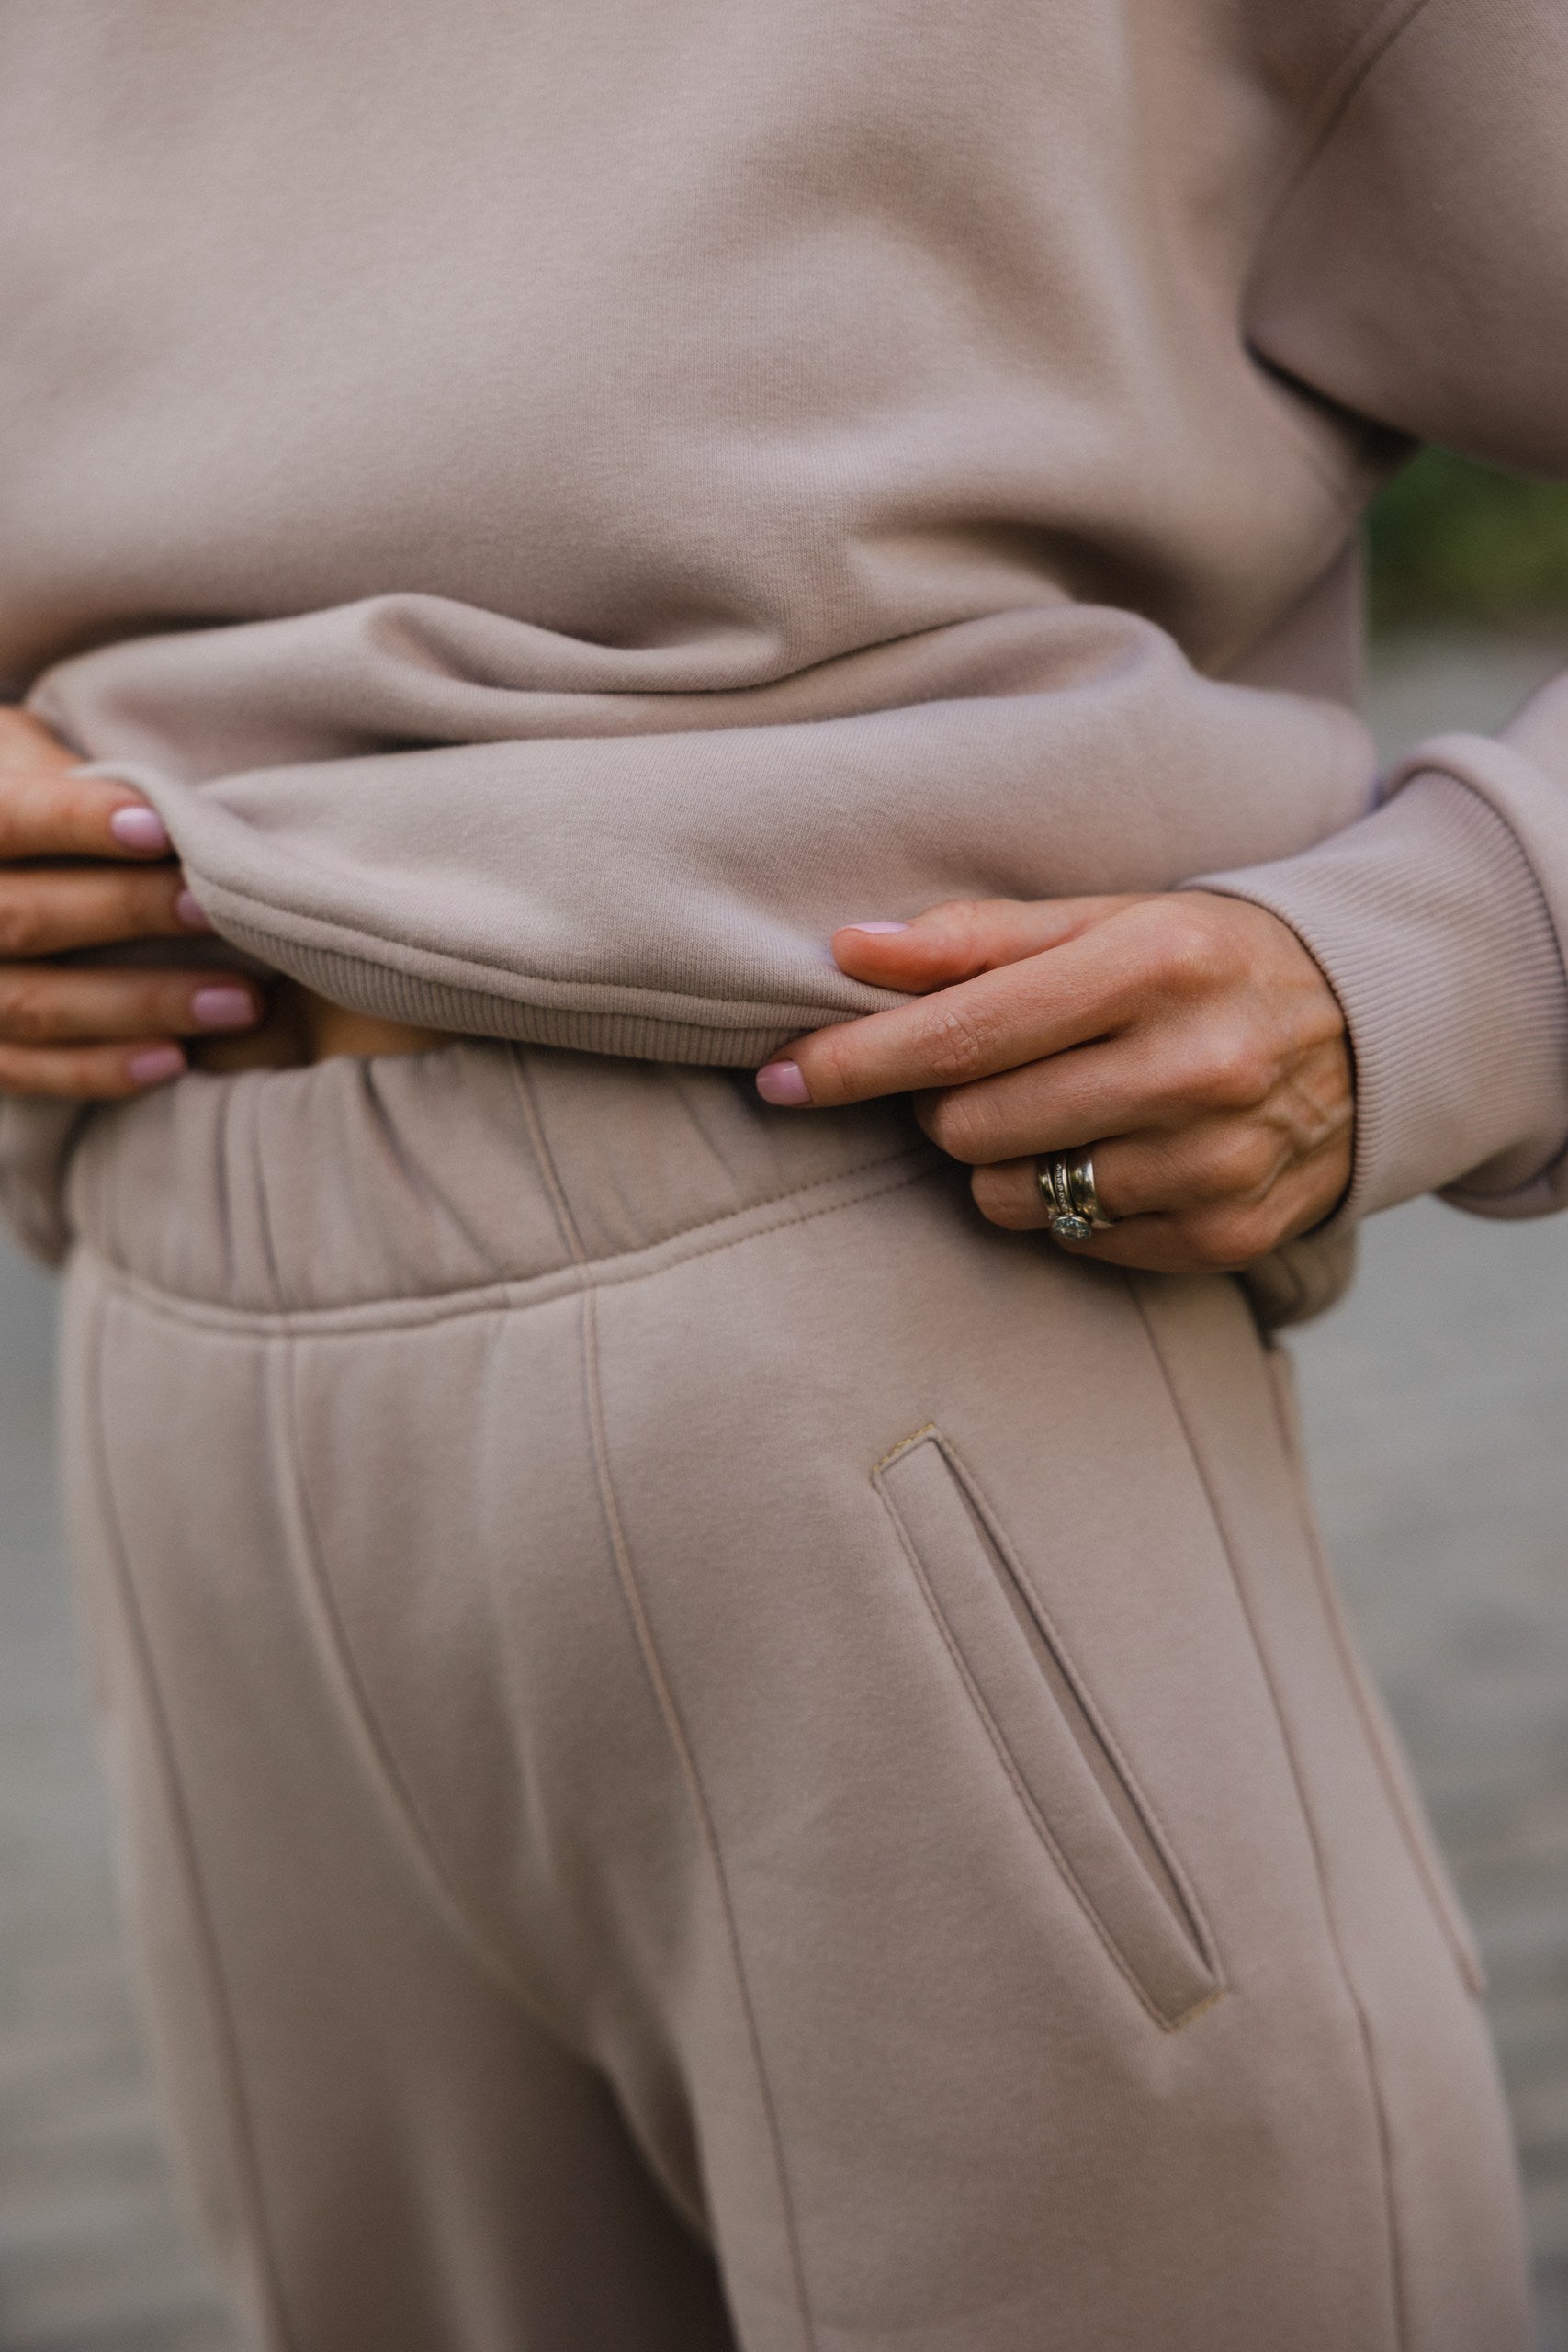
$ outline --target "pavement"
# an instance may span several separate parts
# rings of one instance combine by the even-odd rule
[[[1568,2352],[1568,1220],[1495,1225],[1424,1202],[1373,1221],[1366,1236],[1362,1278],[1348,1305],[1295,1339],[1307,1436],[1328,1544],[1366,1651],[1397,1716],[1489,1967],[1491,2009],[1524,2165],[1536,2258],[1541,2352]],[[50,1444],[51,1283],[38,1271],[0,1250],[0,2352],[239,2352],[168,2171],[142,2047],[134,1976],[117,1924],[107,1810],[87,1724],[59,1548]],[[1373,718],[1390,750],[1427,731],[1495,724],[1565,655],[1564,648],[1457,638],[1417,640],[1384,657],[1374,683]]]
[[[190,2228],[173,2192],[143,2051],[135,1985],[117,1919],[108,1826],[61,1559],[51,1439],[52,1284],[8,1250],[0,1259],[0,2352],[239,2352]]]

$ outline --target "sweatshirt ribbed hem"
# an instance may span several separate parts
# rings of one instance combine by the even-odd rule
[[[457,1034],[606,1056],[705,1067],[754,1069],[780,1046],[845,1014],[830,1002],[773,1010],[704,999],[679,1012],[665,1010],[658,991],[615,990],[536,980],[536,995],[515,995],[405,969],[301,941],[235,915],[229,894],[200,885],[196,885],[227,940],[336,1003],[383,1018]],[[592,1001],[614,994],[642,1000],[619,1010]],[[904,1001],[888,991],[875,991],[871,1009]]]
[[[1333,1222],[1337,1225],[1430,1191],[1459,1188],[1468,1207],[1500,1206],[1561,1151],[1568,1125],[1568,990],[1551,913],[1515,832],[1489,803],[1451,774],[1418,770],[1382,808],[1305,854],[1241,871],[1202,877],[1196,886],[1247,899],[1275,913],[1295,932],[1324,970],[1345,1012],[1357,1073],[1357,1126],[1353,1180]]]

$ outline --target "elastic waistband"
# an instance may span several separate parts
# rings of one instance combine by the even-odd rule
[[[425,1053],[219,1077],[192,1074],[168,1089],[95,1114],[72,1159],[68,1211],[78,1241],[112,1265],[161,1292],[243,1311],[283,1313],[434,1296],[591,1267],[820,1191],[824,1197],[896,1164],[937,1161],[899,1102],[822,1114],[778,1112],[760,1103],[747,1076],[466,1040]]]

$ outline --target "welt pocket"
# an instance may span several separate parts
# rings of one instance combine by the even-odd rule
[[[1209,2006],[1224,1989],[1198,1906],[1155,1818],[989,1510],[939,1430],[920,1430],[877,1465],[874,1477],[921,1590],[1016,1796],[1114,1962],[1160,2026],[1174,2030]]]

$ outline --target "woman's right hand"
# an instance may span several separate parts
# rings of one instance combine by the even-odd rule
[[[80,774],[73,757],[29,713],[0,706],[0,1094],[110,1100],[134,1094],[179,1075],[188,1064],[180,1040],[253,1031],[266,1009],[256,983],[228,967],[77,966],[54,960],[73,951],[158,938],[187,938],[212,929],[186,888],[159,817],[128,785]]]

